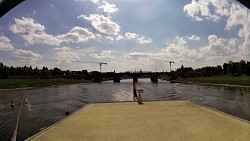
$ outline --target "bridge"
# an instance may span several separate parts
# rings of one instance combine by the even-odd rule
[[[114,83],[118,83],[121,81],[119,80],[126,79],[131,79],[132,77],[133,81],[138,82],[138,79],[141,78],[150,78],[151,80],[151,82],[156,83],[158,82],[158,79],[159,77],[168,75],[168,73],[166,72],[145,72],[141,71],[139,72],[127,72],[115,73],[111,72],[109,73],[99,73],[95,74],[94,79],[95,82],[100,82],[105,79],[113,79]]]

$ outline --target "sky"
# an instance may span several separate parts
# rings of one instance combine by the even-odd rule
[[[169,0],[64,0],[26,0],[3,16],[0,20],[0,61],[9,66],[29,66],[41,68],[45,66],[51,69],[57,67],[63,70],[78,70],[99,71],[99,64],[93,62],[104,62],[108,64],[102,66],[102,72],[119,72],[140,70],[145,71],[155,71],[159,72],[164,71],[170,71],[169,61],[175,62],[172,66],[173,70],[180,68],[182,64],[186,67],[199,68],[209,66],[213,66],[222,65],[226,62],[243,60],[250,61],[250,11],[235,0],[187,0],[183,1]]]

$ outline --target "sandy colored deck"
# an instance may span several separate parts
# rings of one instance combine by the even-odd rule
[[[187,101],[156,101],[154,102],[147,102],[143,105],[139,105],[134,102],[108,103],[91,104],[81,109],[57,124],[34,136],[30,139],[37,141],[116,141],[195,141],[213,141],[217,140],[224,141],[249,141],[250,137],[250,124],[245,121],[232,117],[216,111],[205,108]]]

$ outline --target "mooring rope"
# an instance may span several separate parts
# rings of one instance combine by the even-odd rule
[[[13,136],[11,140],[14,141],[18,140],[17,139],[17,130],[19,123],[20,116],[22,108],[24,102],[25,96],[25,94],[24,94],[21,102],[21,106],[20,106],[17,119],[16,124],[16,125]]]
[[[246,103],[247,103],[248,109],[249,119],[250,117],[250,106],[248,105],[250,105],[248,101],[247,96],[245,92],[244,87],[243,86],[242,89]]]
[[[135,83],[142,87],[157,94],[161,95],[162,94],[152,89],[146,87],[138,83]],[[167,100],[169,100],[169,97],[167,97]]]

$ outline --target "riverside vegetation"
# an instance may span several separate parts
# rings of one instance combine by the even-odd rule
[[[25,67],[12,67],[14,66],[9,67],[0,62],[0,89],[10,89],[26,87],[41,87],[55,85],[67,84],[82,83],[89,82],[94,79],[96,75],[100,73],[95,71],[93,72],[88,72],[87,70],[77,71],[72,71],[68,70],[64,71],[56,67],[53,69],[49,69],[45,66],[41,69],[24,66]],[[236,62],[230,61],[222,65],[217,65],[216,67],[212,66],[202,67],[204,68],[193,69],[190,67],[184,67],[183,65],[175,71],[168,72],[169,79],[173,81],[185,82],[208,83],[219,84],[242,85],[250,85],[250,61],[241,60],[240,62]]]
[[[234,77],[226,75],[221,75],[223,76],[217,76],[205,77],[189,78],[184,79],[180,78],[175,80],[175,82],[187,82],[202,83],[219,84],[235,85],[250,86],[250,76],[243,75],[241,76],[236,76]]]
[[[44,87],[48,86],[59,85],[69,84],[82,83],[91,82],[87,80],[68,79],[0,79],[0,89],[7,89],[24,88]]]

